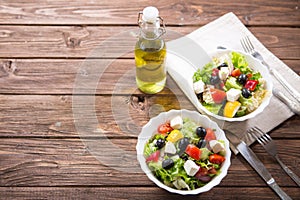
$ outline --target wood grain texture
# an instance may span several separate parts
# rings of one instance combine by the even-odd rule
[[[167,25],[170,40],[189,33],[229,12],[233,12],[266,47],[298,74],[300,74],[300,25],[299,0],[274,0],[270,1],[252,0],[245,1],[239,0],[230,1],[226,0],[176,0],[154,1],[144,0],[114,1],[102,0],[44,1],[2,0],[0,6],[0,199],[109,199],[170,199],[180,200],[182,196],[169,193],[153,184],[141,170],[136,159],[135,145],[142,126],[152,117],[162,111],[167,111],[173,108],[195,109],[173,80],[169,76],[166,89],[156,95],[145,95],[138,91],[135,85],[133,50],[137,28],[137,13],[147,5],[157,6]],[[280,199],[275,194],[240,155],[232,155],[228,174],[217,187],[212,190],[197,196],[185,196],[184,199]],[[277,146],[280,158],[300,177],[299,149],[300,135],[300,116],[293,116],[270,132]],[[294,182],[289,178],[272,157],[256,142],[250,146],[267,168],[281,187],[294,199],[299,199],[300,191]],[[103,43],[110,48],[101,49]],[[126,52],[119,55],[120,48]]]
[[[86,188],[78,187],[21,187],[13,188],[15,187],[0,188],[0,192],[2,195],[0,199],[31,200],[33,195],[38,199],[95,199],[116,200],[114,199],[125,200],[129,199],[134,200],[146,199],[145,200],[161,199],[170,200],[181,200],[183,199],[182,195],[173,194],[156,187],[150,187],[136,186],[131,188],[117,187],[90,187]],[[246,198],[253,199],[276,200],[279,199],[271,189],[267,187],[240,187],[239,192],[232,194],[229,192],[224,192],[224,187],[216,187],[212,190],[195,196],[185,196],[184,200],[205,199],[217,199],[221,196],[225,200],[242,199]],[[296,200],[299,196],[299,190],[295,188],[284,187],[283,190]],[[226,191],[234,191],[236,187],[228,187]],[[135,192],[131,192],[133,188]]]
[[[136,139],[110,139],[113,145],[106,145],[95,147],[90,145],[90,142],[101,143],[102,138],[95,138],[86,140],[76,139],[27,138],[26,138],[4,138],[0,144],[0,185],[8,187],[15,186],[86,186],[155,186],[141,170],[136,159],[136,150],[135,152]],[[220,185],[222,187],[250,187],[265,186],[264,182],[244,159],[240,155],[236,156],[233,155],[231,159],[232,163],[227,176],[223,180]],[[253,146],[253,150],[263,162],[280,186],[295,186],[295,184],[285,173],[274,160],[263,151],[261,146],[257,144]],[[280,148],[280,154],[282,161],[288,165],[296,174],[300,175],[299,164],[299,147],[296,147],[300,140],[274,140],[278,146],[282,142],[286,144]],[[127,156],[112,153],[114,152],[126,152]],[[102,159],[110,155],[111,160],[104,160]],[[247,178],[247,182],[243,181]],[[124,172],[123,170],[130,170]]]
[[[104,134],[108,137],[137,137],[141,129],[148,121],[152,117],[163,111],[167,111],[171,109],[185,109],[196,110],[188,99],[183,95],[177,96],[171,93],[167,95],[140,96],[138,95],[96,96],[94,100],[96,105],[94,109],[85,105],[85,102],[72,105],[72,96],[68,95],[0,95],[0,108],[1,112],[0,121],[0,137],[56,137],[79,138],[78,130],[75,125],[79,126],[94,127],[94,131],[98,129],[105,130]],[[294,116],[272,132],[272,137],[276,138],[295,138],[299,139],[300,120],[300,116]],[[74,112],[80,114],[81,110],[83,114],[87,114],[84,122],[82,118],[74,116]],[[92,131],[88,133],[83,132],[84,136],[94,137],[97,133]],[[90,122],[94,119],[99,121],[95,128]],[[90,98],[89,95],[83,98]],[[75,122],[74,119],[81,119]],[[143,96],[143,100],[139,99]]]
[[[135,64],[133,59],[91,59],[87,60],[83,59],[12,59],[0,59],[0,93],[5,94],[51,94],[72,95],[74,92],[74,88],[78,88],[75,83],[78,77],[85,76],[95,77],[95,83],[99,83],[94,87],[86,85],[86,90],[81,91],[92,94],[105,94],[109,95],[117,93],[119,94],[138,93],[135,83]],[[166,95],[170,90],[174,93],[177,94],[181,93],[173,79],[168,76],[167,86],[168,90],[160,92]],[[300,74],[300,60],[283,60],[286,64],[298,74]],[[90,65],[94,67],[86,68],[85,65]],[[92,69],[87,72],[81,69]]]
[[[0,58],[84,58],[88,57],[105,58],[115,57],[120,53],[122,57],[133,58],[133,48],[137,39],[131,35],[131,32],[137,32],[137,27],[113,26],[55,26],[0,26]],[[249,30],[262,41],[264,45],[280,59],[299,59],[300,43],[298,39],[300,36],[299,28],[277,27],[253,27]],[[170,34],[165,40],[173,39],[191,32],[200,27],[197,26],[187,27],[168,27]],[[103,50],[103,46],[107,47]],[[122,54],[124,50],[125,55]]]
[[[189,0],[185,1],[179,0],[171,0],[154,2],[148,0],[140,1],[136,0],[124,1],[117,1],[100,0],[86,1],[83,5],[82,1],[78,0],[67,2],[59,0],[46,2],[41,0],[37,1],[5,1],[1,3],[0,12],[1,16],[0,21],[1,24],[69,24],[91,24],[95,25],[104,24],[108,25],[113,24],[124,24],[129,25],[136,24],[137,18],[137,13],[142,10],[145,6],[150,5],[158,7],[161,16],[165,18],[168,25],[203,25],[217,18],[221,15],[229,12],[233,12],[238,15],[241,20],[246,24],[251,25],[270,25],[293,26],[299,26],[299,2],[295,0],[282,1],[278,0],[273,0],[269,2],[263,2],[259,0],[254,0],[244,1],[238,0],[234,1],[218,0],[207,1],[201,0]]]

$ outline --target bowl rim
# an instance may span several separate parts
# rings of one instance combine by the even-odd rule
[[[166,112],[163,112],[156,116],[150,119],[146,125],[144,125],[138,137],[138,141],[136,147],[137,155],[137,159],[144,173],[146,173],[147,177],[158,186],[172,193],[175,193],[183,195],[193,195],[209,191],[215,186],[219,184],[226,175],[231,164],[230,157],[231,159],[231,152],[229,148],[229,142],[224,132],[218,125],[218,124],[205,115],[198,112],[184,109],[178,110],[173,109]],[[162,117],[166,120],[170,119],[171,116],[176,116],[180,114],[183,116],[197,116],[197,121],[207,121],[203,123],[207,123],[214,128],[216,128],[216,130],[221,137],[225,144],[226,152],[225,161],[222,165],[221,169],[221,173],[215,177],[208,183],[202,187],[192,190],[178,190],[170,187],[164,184],[157,179],[153,174],[146,163],[145,156],[144,158],[143,153],[138,153],[142,150],[143,151],[146,143],[149,139],[155,132],[154,130],[152,132],[148,130],[149,128],[153,129],[151,126],[155,120],[161,120]],[[160,121],[160,124],[164,123],[164,121]]]
[[[271,75],[267,67],[262,64],[261,61],[256,58],[254,58],[251,54],[243,52],[238,50],[230,49],[218,49],[216,50],[208,53],[208,54],[211,58],[217,55],[218,54],[224,54],[228,53],[235,52],[239,53],[245,56],[246,59],[249,63],[248,59],[253,61],[255,66],[255,69],[259,71],[261,74],[263,71],[263,78],[267,80],[267,87],[268,93],[264,98],[261,104],[252,112],[244,116],[240,117],[236,117],[230,118],[218,115],[213,113],[208,110],[198,101],[197,104],[197,108],[202,112],[219,120],[223,120],[231,122],[240,121],[245,121],[245,120],[253,118],[259,114],[263,112],[263,111],[269,104],[273,95],[272,93],[273,85]]]

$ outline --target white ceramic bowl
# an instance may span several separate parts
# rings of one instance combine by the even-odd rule
[[[137,154],[137,158],[143,171],[145,172],[149,179],[155,183],[158,186],[170,192],[184,195],[197,194],[208,191],[220,183],[222,179],[226,176],[230,163],[231,152],[229,148],[229,142],[225,136],[225,134],[214,121],[210,120],[207,116],[201,115],[199,112],[186,110],[169,110],[171,111],[161,113],[157,116],[153,118],[143,127],[141,132],[138,137],[138,141],[136,147]],[[145,157],[143,155],[144,147],[147,142],[156,132],[159,125],[164,123],[169,120],[178,115],[180,115],[184,118],[189,118],[200,124],[204,127],[208,128],[208,127],[216,130],[215,132],[217,139],[221,139],[224,140],[226,148],[226,154],[224,163],[222,165],[220,174],[216,176],[208,183],[204,186],[194,190],[178,190],[167,186],[160,181],[155,177],[153,173],[148,167],[146,163]]]
[[[209,54],[212,57],[218,57],[224,54],[227,54],[233,51],[241,54],[244,55],[251,69],[255,71],[259,71],[264,79],[266,80],[266,89],[268,90],[268,94],[265,97],[262,102],[257,109],[250,113],[244,116],[240,117],[229,118],[223,116],[217,115],[209,111],[198,101],[197,100],[196,106],[200,111],[205,113],[217,119],[221,120],[230,121],[230,122],[235,121],[244,121],[246,120],[254,117],[260,113],[267,107],[270,102],[270,101],[272,94],[273,83],[272,82],[271,76],[266,66],[262,65],[260,61],[249,54],[234,50],[218,50]]]

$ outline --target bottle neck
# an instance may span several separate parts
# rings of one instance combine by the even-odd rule
[[[141,21],[139,25],[140,27],[140,37],[141,37],[148,40],[156,40],[160,38],[165,32],[165,29],[161,27],[160,26],[160,21],[159,19],[154,22],[142,21]]]

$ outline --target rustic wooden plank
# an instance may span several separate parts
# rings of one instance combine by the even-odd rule
[[[0,102],[1,111],[0,122],[0,127],[1,136],[17,136],[21,137],[32,136],[41,136],[45,137],[50,136],[59,137],[63,136],[70,137],[78,137],[74,124],[73,114],[75,110],[72,110],[72,96],[68,96],[60,95],[56,96],[33,95],[25,96],[21,95],[17,96],[1,95]],[[137,97],[129,95],[125,96],[96,96],[96,109],[94,110],[85,107],[85,102],[78,104],[78,109],[88,109],[85,113],[91,113],[86,122],[93,119],[93,112],[97,115],[100,128],[106,131],[107,136],[136,136],[140,131],[142,126],[147,123],[149,117],[158,114],[161,110],[154,111],[152,105],[158,104],[166,110],[183,108],[192,109],[193,107],[184,95],[180,97],[185,101],[179,103],[175,95],[161,96],[149,96],[145,97],[144,101],[139,101]],[[124,110],[130,112],[128,117],[127,113],[113,113],[112,108],[115,111],[119,109],[119,106],[123,106]],[[112,101],[117,102],[112,105]],[[94,136],[91,132],[90,136]]]
[[[104,139],[97,138],[85,140],[77,139],[25,138],[7,138],[1,139],[0,146],[0,187],[29,186],[120,186],[155,186],[141,170],[136,159],[136,153],[135,149],[136,139],[110,139],[113,145],[109,144],[95,147],[90,145],[90,142],[99,143]],[[227,175],[219,185],[223,187],[253,187],[266,186],[263,181],[250,166],[240,155],[236,156],[233,155],[231,159],[232,164]],[[286,144],[279,147],[281,159],[297,174],[300,175],[299,164],[299,139],[295,140],[275,140],[277,145]],[[274,160],[263,151],[261,146],[257,144],[252,147],[254,151],[270,171],[280,186],[284,186],[295,187],[296,185],[285,173]],[[119,152],[127,153],[125,155],[119,154]],[[88,146],[83,145],[88,143]]]
[[[151,1],[140,1],[136,0],[128,1],[87,1],[84,3],[80,0],[73,1],[66,3],[60,0],[45,2],[41,0],[37,1],[28,1],[24,2],[20,0],[16,1],[6,1],[1,3],[0,12],[0,24],[60,24],[64,25],[69,24],[92,24],[96,25],[103,24],[125,24],[129,25],[136,24],[137,18],[137,13],[146,6],[150,5],[157,6],[160,11],[160,15],[164,17],[166,22],[171,25],[203,25],[215,19],[228,12],[235,12],[243,22],[250,25],[267,25],[300,26],[299,18],[298,5],[297,0],[291,0],[285,1],[275,0],[264,2],[257,0],[250,0],[246,2],[237,0],[232,1],[220,0],[205,1],[203,0],[186,0],[188,1],[172,0],[155,2]]]
[[[298,47],[299,47],[300,43],[299,40],[295,43],[291,43],[293,42],[293,37],[297,37],[299,38],[300,34],[300,33],[299,29],[298,32],[294,34],[294,31],[298,31],[295,29],[283,28],[272,28],[274,29],[266,28],[260,28],[258,32],[256,28],[250,28],[250,32],[251,30],[255,36],[276,56],[283,59],[299,59],[300,55],[300,51]],[[285,53],[281,55],[280,49],[283,49],[284,47],[287,51],[283,52]],[[275,31],[275,34],[270,34],[270,31]],[[288,32],[291,30],[292,32]]]
[[[104,131],[106,137],[136,137],[140,131],[142,126],[146,124],[150,117],[152,117],[163,111],[167,111],[171,109],[183,109],[196,110],[184,95],[177,95],[170,93],[168,95],[160,95],[140,96],[136,95],[98,96],[95,97],[95,110],[90,107],[86,107],[85,102],[81,103],[75,103],[72,109],[72,96],[66,95],[0,95],[0,108],[1,112],[0,121],[0,137],[64,137],[77,138],[79,129],[74,126],[77,126],[95,127],[87,124],[94,119],[99,121],[97,126],[90,132],[84,135],[91,137],[97,135],[97,127]],[[300,116],[295,116],[284,123],[272,132],[272,137],[285,138],[299,138],[300,120]],[[74,125],[74,113],[76,114],[75,119],[77,115],[81,113],[81,109],[84,111],[83,114],[88,114],[84,121],[77,121]],[[89,96],[82,96],[90,100]],[[93,117],[94,113],[97,117]]]
[[[0,188],[0,193],[2,194],[2,198],[7,199],[21,200],[34,198],[45,199],[98,199],[105,196],[105,200],[126,199],[138,200],[143,199],[147,200],[160,199],[168,199],[179,200],[183,199],[181,195],[172,194],[157,187],[143,187],[137,186],[133,188],[131,187],[71,187],[73,188],[65,187],[8,187]],[[246,197],[250,199],[259,199],[270,200],[279,199],[271,189],[267,187],[238,187],[239,192],[231,193],[238,189],[234,187],[220,187],[216,186],[210,191],[193,196],[185,196],[184,199],[189,200],[196,199],[216,199],[221,196],[223,200],[239,199],[243,199]],[[299,197],[299,189],[284,187],[283,190],[291,196],[291,198],[296,199]]]
[[[99,83],[95,88],[87,87],[86,92],[90,92],[92,94],[110,94],[117,93],[124,94],[131,93],[137,89],[135,83],[135,64],[133,59],[123,59],[111,60],[93,59],[89,60],[79,59],[0,59],[0,93],[5,94],[73,94],[76,81],[76,77],[82,75],[95,77],[95,81]],[[167,85],[168,90],[162,91],[161,93],[165,94],[170,90],[176,94],[181,94],[174,81],[168,76]],[[283,60],[290,68],[300,75],[300,60]],[[94,71],[84,72],[81,70],[88,62],[93,66]],[[101,63],[110,63],[106,65],[101,65]],[[91,90],[96,88],[96,91]]]
[[[132,53],[135,45],[136,38],[132,36],[130,31],[137,32],[137,27],[113,26],[63,26],[0,26],[0,33],[2,33],[0,39],[0,58],[84,58],[92,56],[97,58],[118,57],[133,57]],[[299,28],[265,27],[254,27],[249,29],[261,40],[264,45],[277,56],[281,59],[299,59],[300,43],[298,39],[300,35]],[[173,39],[191,32],[197,29],[197,26],[187,27],[168,27],[170,34],[166,38]],[[95,54],[91,54],[99,48],[103,51],[99,51]],[[110,48],[102,48],[107,46]]]

